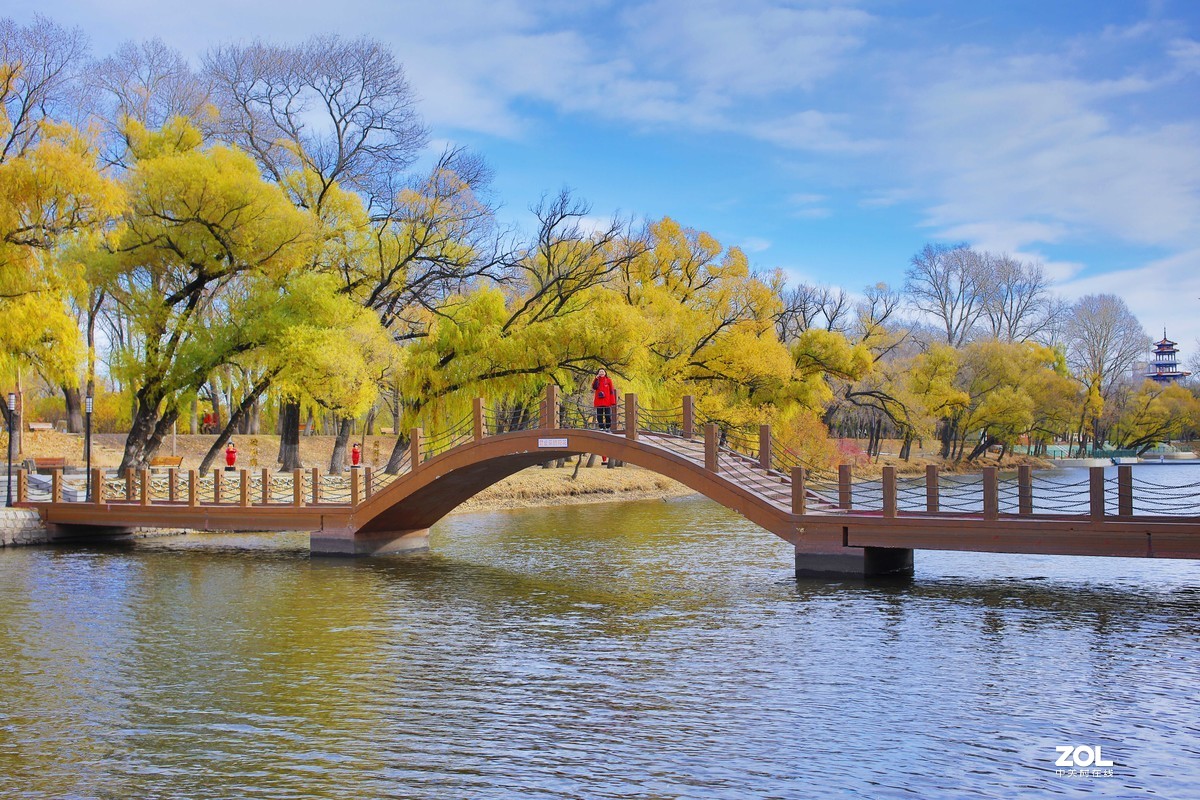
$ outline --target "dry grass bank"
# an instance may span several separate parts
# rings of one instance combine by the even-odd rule
[[[944,460],[935,452],[920,451],[915,448],[908,462],[897,457],[903,442],[899,440],[884,440],[879,457],[868,459],[863,455],[853,460],[855,477],[876,478],[881,477],[883,466],[894,466],[898,474],[908,476],[924,475],[927,466],[932,465],[949,474],[979,474],[984,467],[997,467],[1003,470],[1016,470],[1019,465],[1028,465],[1036,469],[1050,469],[1055,467],[1049,460],[1023,455],[1007,454],[1001,462],[997,453],[986,453],[974,462]],[[865,448],[865,439],[861,444]]]

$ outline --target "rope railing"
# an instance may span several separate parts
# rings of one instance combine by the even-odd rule
[[[674,436],[682,436],[684,425],[682,408],[676,409],[655,409],[638,407],[638,429],[644,431]]]
[[[607,413],[583,400],[575,399],[561,400],[558,417],[559,427],[569,429],[592,430],[607,430],[621,432],[625,431],[624,404],[619,398],[615,406],[608,407]],[[639,408],[639,429],[642,411]],[[608,427],[602,427],[607,418]]]
[[[1119,476],[1095,470],[1083,479],[1031,476],[1027,469],[1020,479],[936,474],[936,492],[923,477],[888,478],[896,483],[889,488],[879,479],[851,482],[849,496],[837,472],[814,468],[804,457],[770,435],[770,429],[750,430],[693,410],[689,401],[676,408],[637,408],[637,432],[648,435],[647,443],[668,450],[696,465],[710,464],[726,478],[776,505],[789,506],[793,469],[803,468],[807,494],[821,503],[865,511],[927,512],[1074,515],[1114,514],[1200,516],[1200,480],[1168,485],[1132,477],[1125,466]],[[92,493],[103,492],[104,502],[137,503],[288,505],[301,501],[344,506],[380,492],[414,467],[410,462],[414,448],[406,448],[394,476],[381,469],[366,469],[353,479],[347,475],[318,475],[314,492],[312,471],[304,471],[299,498],[292,473],[268,473],[265,489],[261,470],[196,474],[181,470],[145,473],[139,471],[130,476],[106,470]],[[552,387],[540,402],[498,404],[488,407],[477,400],[474,412],[451,422],[429,420],[419,447],[422,462],[474,440],[475,436],[537,429],[546,424],[562,429],[598,430],[602,420],[587,395],[560,398]],[[53,492],[46,476],[25,476],[24,500],[34,503],[51,502]],[[57,477],[61,502],[85,501],[85,477],[77,475]],[[624,396],[610,409],[612,434],[626,433]],[[553,402],[554,417],[547,422],[547,403]],[[704,441],[713,429],[718,441]],[[684,439],[685,424],[691,435]]]

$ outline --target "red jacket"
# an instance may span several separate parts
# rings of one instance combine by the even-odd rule
[[[594,391],[594,406],[598,407],[613,406],[617,405],[616,393],[611,380],[607,375],[603,376],[599,376],[593,380],[592,387]]]

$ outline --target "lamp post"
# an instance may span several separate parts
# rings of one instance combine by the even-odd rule
[[[91,465],[91,418],[93,410],[93,398],[91,394],[88,394],[85,399],[85,458],[86,468],[85,487],[85,498],[87,502],[91,502],[91,482],[92,478]]]
[[[13,505],[12,500],[12,470],[14,435],[14,431],[16,427],[16,393],[10,392],[7,397],[7,405],[9,412],[9,428],[7,462],[6,506],[10,507]]]

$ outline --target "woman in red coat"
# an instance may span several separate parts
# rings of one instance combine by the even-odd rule
[[[592,384],[594,395],[594,402],[597,418],[597,426],[600,430],[611,431],[613,409],[617,403],[616,395],[612,380],[607,376],[606,369],[600,368]]]

